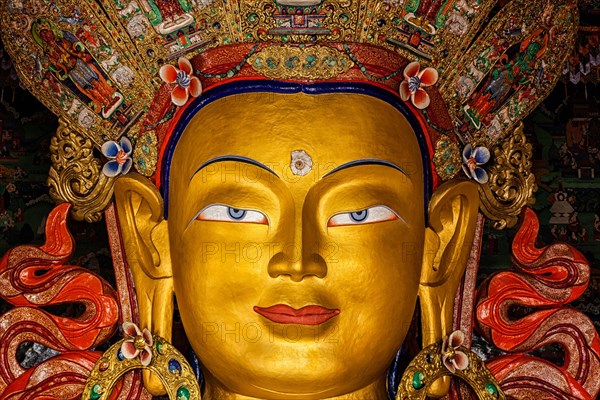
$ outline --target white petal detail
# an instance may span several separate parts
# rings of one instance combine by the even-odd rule
[[[442,356],[442,362],[445,367],[453,374],[455,373],[456,369],[451,360],[449,360],[447,355],[445,354],[443,355]]]
[[[452,348],[456,348],[460,346],[464,343],[465,337],[463,332],[459,330],[452,332],[449,337],[449,344]]]
[[[124,357],[128,359],[132,359],[138,356],[139,352],[139,351],[135,346],[133,340],[127,340],[122,343],[121,347],[121,351]]]
[[[130,337],[134,337],[138,336],[142,334],[141,330],[137,327],[137,325],[131,322],[124,322],[122,326],[123,331],[126,336]]]
[[[140,355],[140,359],[141,363],[143,366],[147,366],[151,363],[152,357],[151,349],[147,346],[141,351]]]
[[[152,346],[153,344],[153,340],[152,335],[148,329],[144,328],[142,335],[144,339],[144,340],[148,346]]]
[[[460,370],[464,370],[469,367],[469,363],[468,356],[464,353],[460,351],[456,351],[454,357],[452,361],[453,366],[457,369]]]

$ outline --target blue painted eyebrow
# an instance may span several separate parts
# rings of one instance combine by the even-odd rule
[[[399,171],[404,175],[409,176],[402,168],[391,162],[385,160],[366,158],[368,159],[363,159],[351,161],[341,165],[335,168],[331,171],[324,175],[323,178],[324,178],[341,170],[353,167],[365,165],[381,165],[385,166],[390,167]]]
[[[235,155],[222,155],[209,160],[199,166],[199,167],[190,178],[190,180],[201,170],[206,167],[210,165],[218,162],[231,161],[235,161],[244,163],[256,166],[270,173],[279,178],[279,177],[275,172],[265,165],[253,159],[247,157]]]

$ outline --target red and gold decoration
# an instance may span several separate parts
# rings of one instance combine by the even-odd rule
[[[575,398],[591,400],[600,393],[600,338],[588,318],[565,306],[580,296],[588,284],[590,269],[583,255],[565,243],[536,248],[537,218],[530,209],[536,185],[531,169],[532,146],[524,139],[522,121],[550,92],[562,75],[580,80],[597,60],[593,34],[574,51],[578,20],[576,0],[447,0],[80,0],[2,0],[0,15],[2,39],[24,86],[61,120],[51,144],[50,196],[60,204],[49,215],[44,246],[16,246],[0,260],[0,296],[15,307],[0,317],[0,399],[146,399],[166,393],[171,399],[201,399],[200,376],[170,342],[175,295],[191,346],[208,370],[204,396],[223,399],[250,392],[253,398],[269,396],[348,396],[383,399],[467,398],[471,390],[479,399]],[[350,345],[327,352],[301,341],[260,347],[260,339],[230,345],[205,340],[206,310],[223,324],[256,317],[257,308],[270,323],[314,328],[353,316],[340,337]],[[422,350],[401,373],[398,390],[369,382],[333,382],[332,375],[315,376],[329,364],[313,355],[327,353],[344,367],[355,362],[344,357],[357,351],[356,370],[385,370],[404,339],[418,297],[421,304]],[[68,215],[90,222],[106,218],[116,278],[115,287],[88,270],[67,264],[74,245],[66,223]],[[230,271],[226,256],[209,261],[205,246],[236,239],[238,245],[275,234],[274,245],[301,240],[302,260],[288,263],[282,250],[266,263],[264,276],[251,275],[263,266],[245,256]],[[485,217],[498,229],[516,226],[520,215],[522,223],[513,242],[514,271],[499,272],[475,288]],[[185,190],[196,188],[200,169],[221,162],[257,168],[261,189],[254,193],[243,184],[206,183],[227,200],[193,210],[200,203]],[[279,369],[263,382],[277,381],[276,388],[261,387],[245,377],[261,379],[263,371],[291,366],[286,360],[292,355],[305,356],[303,367],[308,383],[326,381],[329,387],[318,393],[300,381],[290,383]],[[17,361],[17,348],[24,342],[37,342],[60,354],[25,370]],[[335,213],[312,198],[336,185],[328,176],[337,172],[353,187],[371,188],[367,197],[352,193],[323,200]],[[290,278],[270,294],[284,295],[286,304],[271,307],[247,306],[259,288],[271,288],[262,279]],[[330,232],[349,277],[334,271],[312,242]],[[378,353],[352,337],[356,321],[376,326],[367,333],[381,335],[379,321],[394,333],[385,338],[361,338],[368,343],[380,341],[386,352]],[[323,152],[335,157],[365,151],[365,143],[385,155],[342,164],[323,173]],[[477,331],[505,355],[485,362],[470,348],[474,319]],[[558,367],[529,353],[556,342],[565,350],[565,364]],[[265,154],[283,156],[283,172],[248,157],[256,153],[255,135]],[[73,317],[56,317],[43,307],[79,303],[86,311]],[[428,164],[416,172],[386,158],[405,157],[415,167],[418,155]],[[342,124],[365,113],[351,140],[336,142],[351,129]],[[367,275],[369,264],[394,264],[402,259],[401,267]],[[407,236],[417,243],[418,257],[399,250]],[[206,97],[243,86],[243,95],[233,91],[205,106]],[[387,149],[400,135],[411,136],[397,152]],[[269,215],[258,210],[261,200],[283,212]],[[342,309],[313,305],[314,300],[344,303]],[[297,289],[318,279],[326,283],[310,292]],[[385,296],[400,302],[398,291],[407,299],[400,312]],[[234,201],[256,205],[257,210],[235,207]],[[410,186],[391,186],[399,174]],[[210,160],[194,158],[203,151],[214,152]],[[336,87],[319,97],[309,90]],[[268,136],[272,127],[283,128],[286,134]],[[513,317],[513,308],[526,308],[525,316]],[[349,201],[362,201],[360,210],[350,210]],[[371,169],[363,176],[351,173],[359,167]],[[291,87],[309,88],[304,92],[285,92]],[[362,233],[343,233],[364,224]],[[246,369],[231,365],[243,358]],[[394,109],[383,97],[399,101]],[[381,94],[380,98],[365,94],[369,89]],[[286,303],[302,303],[299,311]],[[395,211],[385,202],[401,204]],[[123,338],[114,340],[120,325]],[[368,248],[356,250],[356,240]],[[370,298],[360,298],[361,287]],[[302,110],[302,121],[293,119]]]
[[[536,214],[529,208],[525,208],[522,217],[522,224],[512,243],[513,270],[494,274],[479,288],[476,310],[477,327],[487,340],[508,354],[491,361],[488,366],[507,395],[516,398],[551,398],[572,397],[580,399],[595,399],[600,390],[600,382],[597,378],[600,373],[600,338],[591,321],[581,312],[565,306],[582,295],[588,285],[590,277],[590,268],[584,256],[572,246],[565,243],[557,243],[541,248],[536,246],[539,225]],[[565,353],[565,364],[560,366],[531,355],[533,351],[557,342]],[[524,317],[515,317],[511,309],[521,307],[527,310]]]
[[[22,246],[14,248],[4,255],[0,263],[0,296],[15,307],[0,317],[0,397],[4,399],[47,398],[74,399],[80,397],[89,375],[102,353],[90,350],[108,341],[116,331],[121,309],[116,291],[103,279],[85,268],[65,264],[73,251],[73,240],[67,226],[70,204],[64,203],[55,208],[48,217],[46,228],[46,243],[42,246]],[[20,344],[31,341],[36,342],[61,353],[26,371],[17,361],[16,352]],[[139,375],[128,375],[114,390],[121,398],[134,399],[149,399],[141,392]],[[47,311],[43,307],[70,303],[76,303],[84,306],[85,310],[81,315],[73,317],[58,317]]]

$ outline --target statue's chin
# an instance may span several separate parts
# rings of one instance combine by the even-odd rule
[[[208,392],[214,392],[225,391],[255,398],[266,399],[297,399],[308,400],[332,398],[363,390],[377,382],[384,382],[387,375],[387,368],[383,368],[379,371],[374,370],[366,371],[370,368],[361,368],[356,364],[350,366],[337,364],[324,359],[320,360],[312,360],[309,367],[300,367],[291,363],[291,358],[289,362],[263,363],[257,363],[253,365],[231,365],[227,368],[216,368],[214,375],[209,367],[205,369],[205,376]],[[378,385],[379,391],[385,392],[385,384]],[[372,395],[360,398],[373,398]]]
[[[329,377],[320,376],[315,380],[307,379],[306,372],[296,378],[293,376],[284,376],[280,370],[278,375],[272,375],[268,378],[258,376],[256,380],[242,382],[238,379],[233,382],[229,382],[229,378],[222,382],[209,374],[205,377],[207,382],[207,391],[212,392],[210,398],[219,398],[218,394],[221,392],[235,393],[244,396],[263,399],[274,400],[294,399],[299,400],[316,400],[341,396],[366,389],[370,385],[374,389],[376,385],[367,384],[355,386],[357,382],[340,381],[333,376]],[[375,399],[378,396],[368,396],[364,398],[371,398]],[[385,385],[377,385],[383,388]],[[383,389],[379,390],[383,393]]]

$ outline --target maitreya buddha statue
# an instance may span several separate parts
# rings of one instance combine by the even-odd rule
[[[166,393],[173,399],[379,399],[467,398],[470,389],[480,398],[592,398],[599,392],[600,342],[590,322],[575,311],[561,308],[585,291],[590,270],[581,254],[566,244],[535,248],[536,218],[527,207],[513,249],[517,271],[497,274],[474,292],[481,232],[486,216],[499,228],[514,226],[536,187],[520,122],[550,91],[572,46],[577,19],[576,1],[484,0],[416,1],[333,0],[208,0],[55,1],[5,0],[2,6],[2,37],[26,87],[60,117],[60,126],[52,142],[51,195],[60,203],[48,219],[46,245],[13,248],[0,263],[0,295],[17,307],[0,318],[0,399],[145,398]],[[106,217],[115,267],[116,288],[83,268],[64,265],[73,246],[66,224],[67,215],[93,222]],[[14,350],[25,340],[38,342],[62,353],[27,371],[17,363]],[[483,338],[507,353],[501,359],[484,361],[469,349],[474,321]],[[193,353],[189,362],[171,343],[175,300]],[[556,366],[526,353],[556,341],[568,350],[565,365]],[[421,352],[405,364],[399,361],[414,314],[420,316],[417,329]],[[83,316],[59,319],[42,309],[43,305],[78,302],[87,306]],[[513,303],[544,309],[515,321],[506,310]]]

